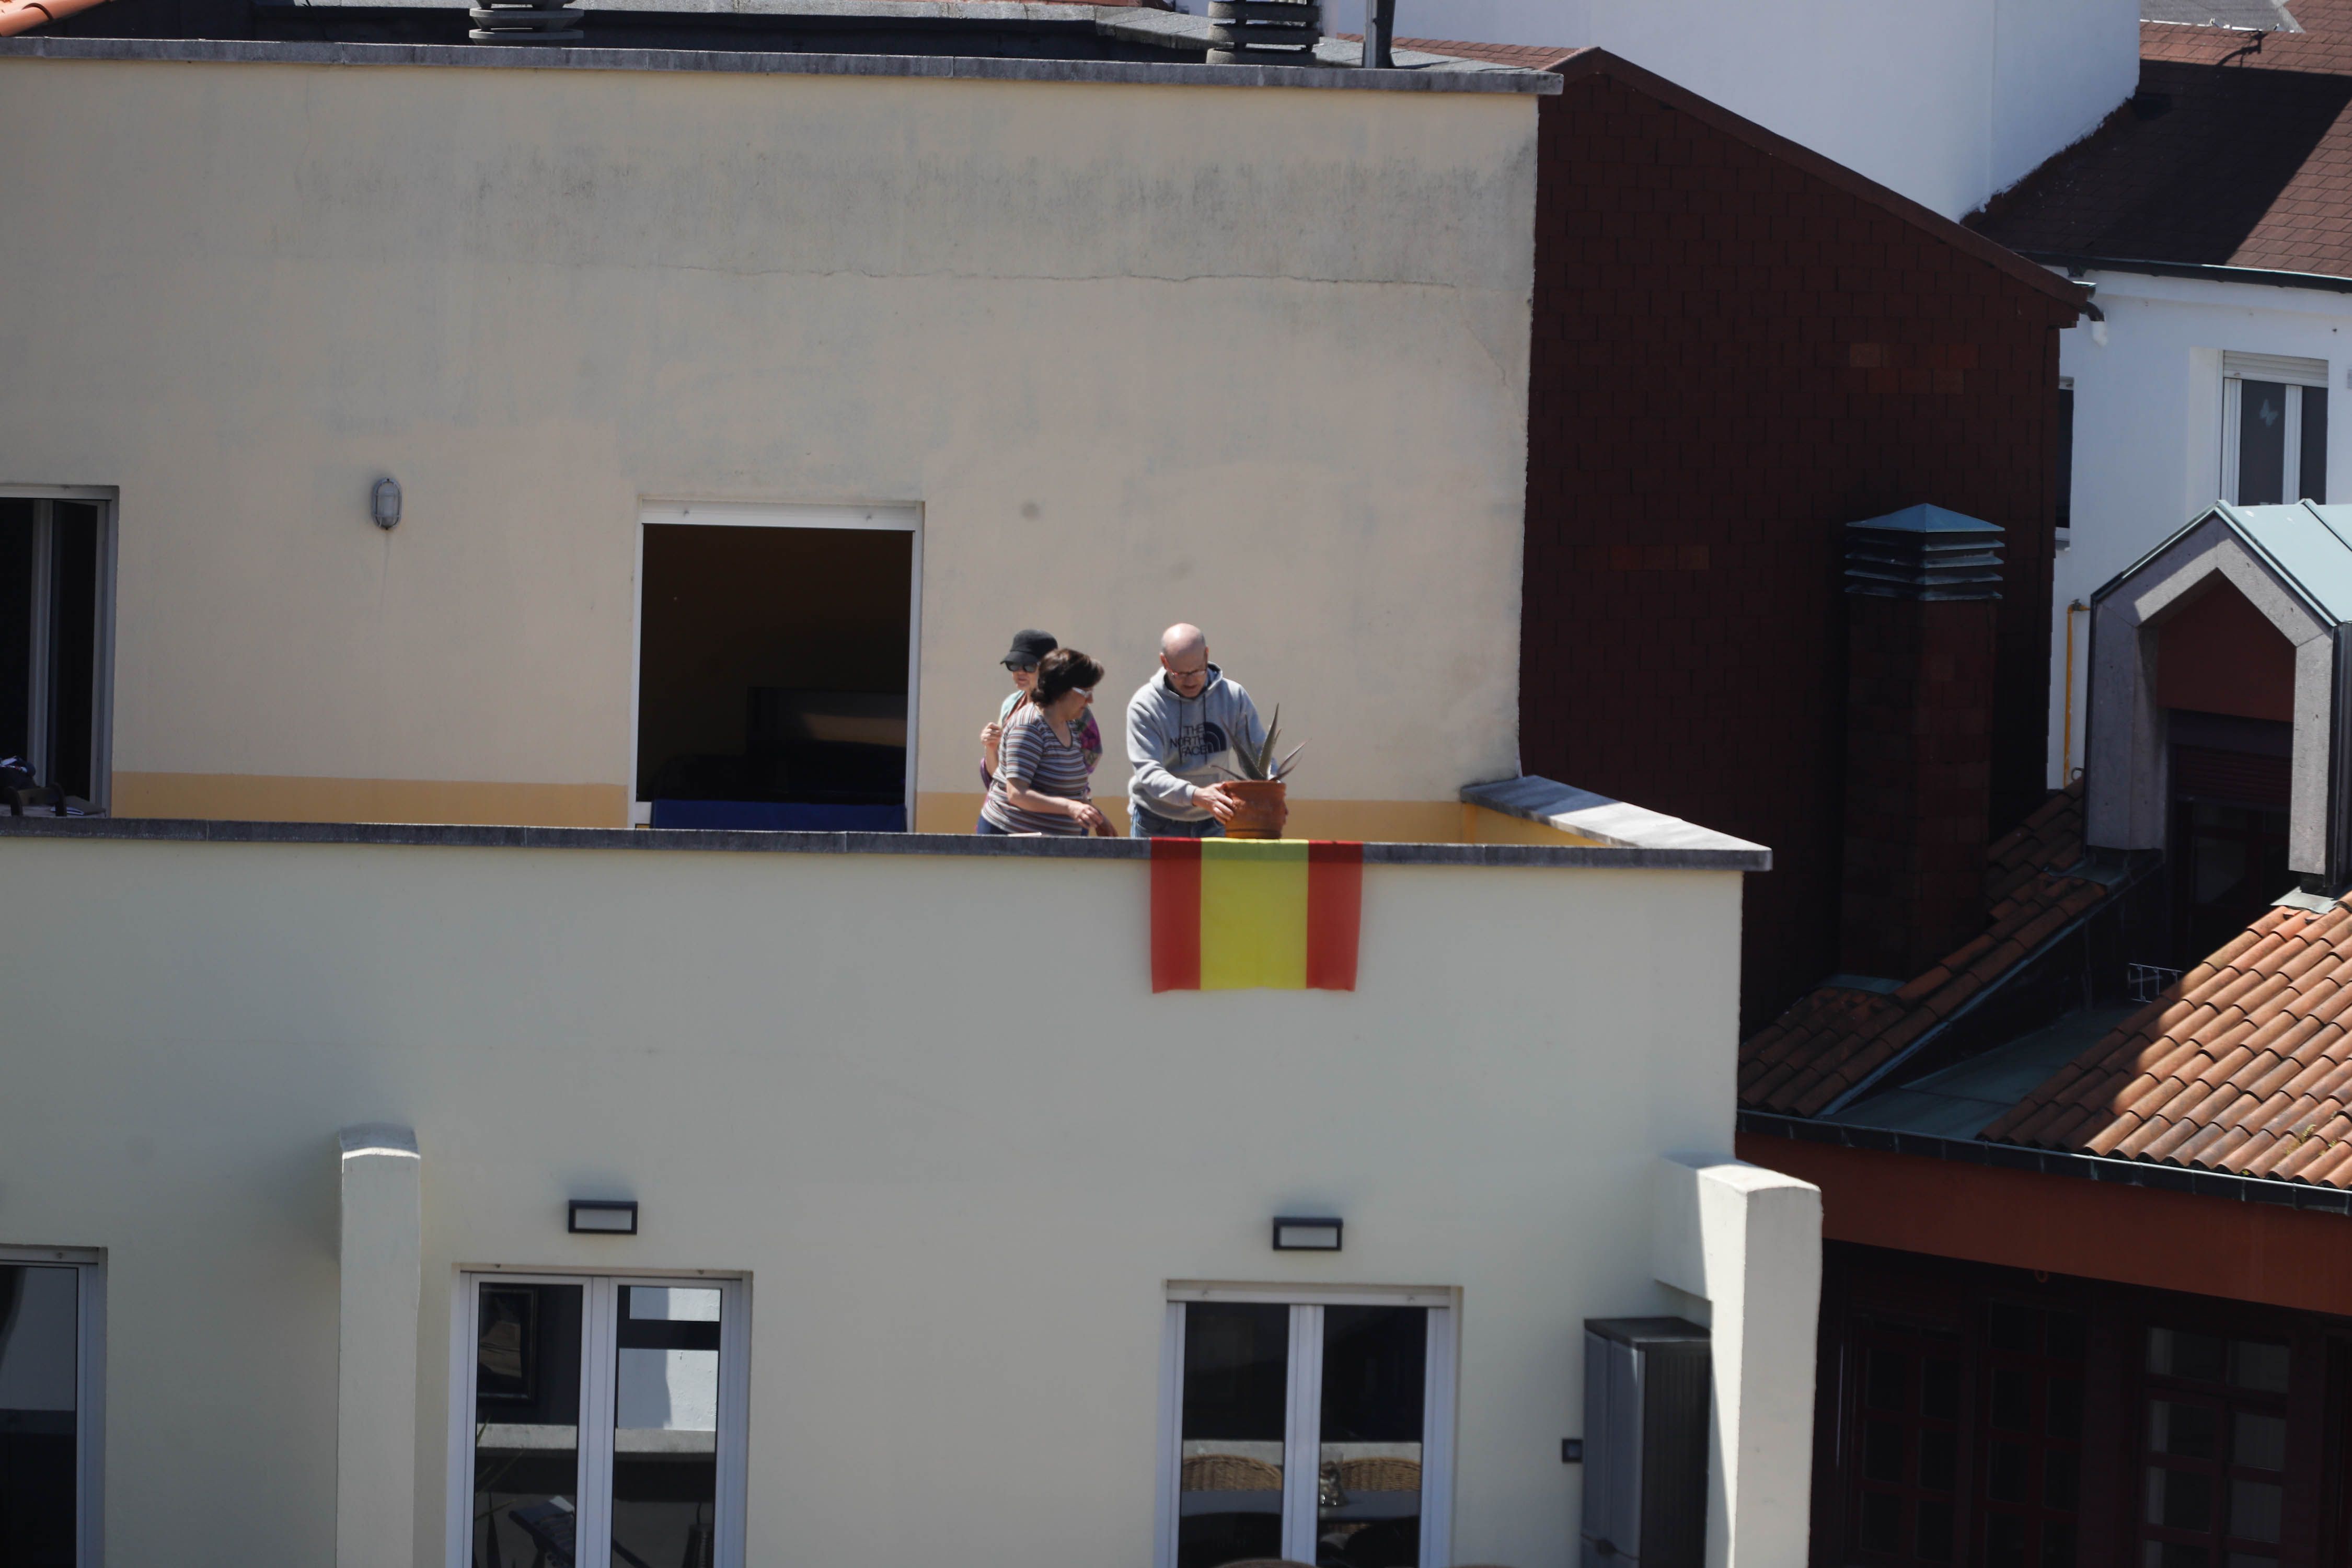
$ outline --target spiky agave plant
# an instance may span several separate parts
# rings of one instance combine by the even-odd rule
[[[1296,759],[1304,747],[1303,742],[1277,762],[1274,761],[1279,735],[1279,709],[1277,705],[1262,745],[1253,748],[1244,741],[1234,748],[1241,767],[1240,773],[1221,769],[1235,780],[1254,782],[1282,781],[1294,769]]]

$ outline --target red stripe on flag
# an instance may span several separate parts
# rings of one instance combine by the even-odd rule
[[[1150,842],[1151,863],[1150,919],[1152,991],[1201,988],[1202,841],[1192,838],[1153,838]]]
[[[1307,987],[1352,992],[1356,987],[1360,926],[1363,847],[1360,842],[1311,841],[1308,847]]]

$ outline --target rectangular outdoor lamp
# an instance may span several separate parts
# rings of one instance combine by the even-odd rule
[[[1273,1222],[1273,1247],[1275,1250],[1339,1251],[1342,1244],[1342,1220],[1333,1217],[1276,1216]]]
[[[569,1206],[569,1232],[576,1234],[636,1235],[638,1227],[638,1205],[635,1201],[593,1200],[571,1200]]]

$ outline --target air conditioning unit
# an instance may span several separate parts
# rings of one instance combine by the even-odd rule
[[[1582,1568],[1702,1568],[1706,1551],[1710,1372],[1709,1331],[1675,1317],[1588,1320],[1585,1325],[1585,1388],[1584,1486],[1580,1562]]]

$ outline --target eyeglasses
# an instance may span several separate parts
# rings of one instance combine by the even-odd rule
[[[1039,667],[1037,661],[1027,661],[1008,659],[1002,662],[1004,668],[1011,671],[1026,673],[1035,671]]]

